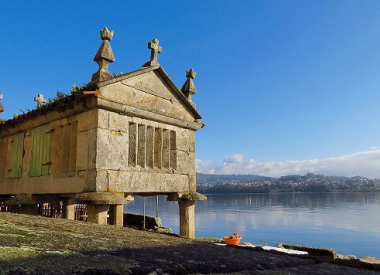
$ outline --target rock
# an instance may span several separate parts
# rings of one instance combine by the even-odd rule
[[[336,253],[333,249],[327,248],[322,248],[316,247],[306,246],[291,244],[286,244],[280,243],[276,245],[276,247],[302,251],[308,252],[309,255],[315,256],[319,256],[328,257],[332,259],[338,258]]]
[[[171,228],[163,227],[157,227],[154,231],[158,233],[169,234],[173,234],[173,232]]]
[[[348,260],[353,260],[358,258],[354,255],[345,255],[337,254],[337,259]]]
[[[139,228],[143,228],[144,220],[144,215],[132,213],[124,213],[124,226],[126,226],[130,225],[135,226]],[[154,229],[162,227],[162,222],[160,218],[147,215],[145,215],[145,229],[151,229],[156,230]]]
[[[380,258],[371,257],[365,256],[367,257],[361,257],[358,259],[362,262],[374,264],[379,264],[380,266]]]

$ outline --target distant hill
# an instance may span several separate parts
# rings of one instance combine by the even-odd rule
[[[198,185],[207,184],[213,184],[234,183],[245,183],[249,182],[258,181],[274,180],[277,178],[265,177],[267,176],[253,175],[248,174],[244,175],[223,175],[209,174],[205,174],[197,173],[196,175],[197,183]]]
[[[197,191],[204,194],[242,193],[267,193],[290,192],[350,192],[373,191],[380,191],[380,181],[374,180],[359,176],[350,177],[338,176],[332,176],[316,175],[312,173],[308,173],[304,176],[298,175],[289,175],[278,178],[274,178],[257,175],[225,175],[203,174],[197,173]]]

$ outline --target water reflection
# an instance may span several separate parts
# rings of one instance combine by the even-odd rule
[[[294,193],[272,194],[242,194],[220,195],[208,195],[208,203],[213,204],[224,205],[229,207],[233,206],[237,206],[245,208],[248,207],[260,207],[258,208],[278,206],[289,208],[294,208],[305,207],[310,209],[341,206],[346,204],[353,205],[364,205],[376,203],[380,202],[380,192],[374,192],[368,193],[362,192],[364,193]]]
[[[376,248],[380,246],[380,221],[379,217],[380,209],[380,192],[370,193],[301,193],[271,194],[242,194],[220,195],[208,195],[208,201],[196,202],[196,236],[205,236],[221,237],[237,231],[242,235],[245,241],[261,244],[266,240],[272,245],[281,242],[287,242],[318,246],[333,247],[338,253],[347,254],[354,254],[358,256],[367,255],[380,257],[380,252]],[[159,215],[164,225],[172,228],[177,234],[179,230],[178,204],[174,202],[166,202],[166,197],[161,196],[159,206]],[[126,206],[129,212],[143,213],[143,199],[136,197],[134,202],[130,203]],[[145,198],[146,213],[150,215],[156,215],[156,204],[155,197]]]

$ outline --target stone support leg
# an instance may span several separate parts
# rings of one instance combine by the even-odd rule
[[[67,201],[63,203],[63,217],[66,219],[71,220],[75,220],[75,205],[73,204],[67,204]]]
[[[22,206],[21,204],[20,214],[33,215],[37,215],[38,211],[38,205],[36,204],[23,204]]]
[[[184,237],[194,239],[195,237],[195,201],[179,201],[178,204],[179,204],[180,218],[180,235]]]
[[[123,211],[124,205],[120,204],[122,205],[110,205],[109,218],[109,223],[110,225],[123,226],[123,219],[124,215]]]
[[[100,224],[107,224],[107,216],[109,208],[109,205],[95,204],[88,204],[87,207],[87,217],[88,215],[87,221],[90,222]]]

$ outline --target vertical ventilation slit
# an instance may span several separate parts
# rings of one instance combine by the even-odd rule
[[[154,127],[149,126],[147,127],[146,138],[146,166],[149,168],[153,168],[154,166]]]
[[[162,164],[163,168],[167,168],[167,170],[170,166],[170,131],[166,129],[164,129],[163,132],[163,139],[162,158]]]
[[[170,168],[176,170],[177,168],[177,154],[176,137],[176,132],[174,131],[170,131]]]
[[[137,164],[140,166],[145,168],[146,162],[145,164],[146,158],[146,126],[144,125],[138,125],[138,140],[137,145],[138,143],[137,160]]]
[[[162,168],[162,155],[163,137],[163,132],[161,128],[157,128],[155,129],[154,140],[154,167],[160,169]]]
[[[136,165],[137,141],[137,125],[134,123],[129,123],[129,159],[128,157],[129,166],[131,166],[135,167]]]

